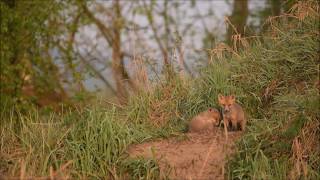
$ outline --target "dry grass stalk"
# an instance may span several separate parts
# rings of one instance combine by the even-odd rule
[[[266,104],[267,103],[272,99],[275,94],[277,89],[277,88],[283,83],[278,81],[280,80],[275,79],[273,80],[272,80],[268,86],[264,89],[262,94],[263,100]]]
[[[233,48],[237,53],[238,51],[238,47],[242,47],[247,48],[249,47],[249,44],[247,40],[245,39],[247,38],[241,37],[241,34],[237,34],[232,36]]]
[[[308,172],[307,169],[307,164],[303,157],[304,151],[303,151],[301,143],[297,137],[293,140],[292,148],[293,154],[293,160],[294,166],[290,173],[290,177],[291,179],[295,179],[295,177],[299,177],[303,174],[304,177],[306,177]]]
[[[319,4],[315,1],[298,1],[297,3],[292,6],[290,10],[291,14],[292,14],[301,21],[303,21],[305,18],[310,16],[315,18],[319,18]]]
[[[320,157],[320,151],[319,153],[320,145],[320,140],[319,136],[320,130],[320,122],[318,121],[308,121],[299,134],[294,140],[293,142],[292,149],[293,154],[291,158],[291,160],[294,164],[293,168],[290,173],[290,177],[300,177],[302,174],[306,179],[308,175],[308,168],[313,168],[311,164],[307,163],[310,162],[310,156],[308,156],[315,153],[319,154],[314,157]],[[320,158],[314,161],[319,163]]]
[[[136,89],[139,91],[145,91],[149,92],[151,90],[148,75],[147,70],[145,65],[144,60],[142,56],[135,56],[133,60],[133,67],[134,71],[133,80],[135,85],[135,89]]]
[[[239,34],[239,33],[236,28],[231,22],[228,17],[225,17],[224,19],[227,24],[228,25],[232,27],[234,31],[235,32],[237,33],[235,34]]]
[[[22,180],[26,179],[26,164],[23,159],[20,164],[21,164],[20,169],[20,180]]]
[[[173,87],[172,87],[169,85],[165,87],[163,87],[163,96],[162,98],[152,102],[151,103],[150,107],[149,118],[154,126],[157,127],[161,127],[165,125],[170,118],[168,117],[172,117],[174,114],[174,112],[168,107],[174,98],[172,95],[173,93],[172,94]],[[167,110],[168,108],[169,110],[169,111]]]
[[[238,47],[243,46],[244,48],[248,48],[249,46],[249,44],[247,40],[245,39],[247,38],[242,37],[240,33],[238,32],[236,28],[231,22],[228,17],[225,17],[225,21],[227,24],[227,25],[231,26],[235,33],[235,35],[232,35],[231,39],[232,39],[233,44],[233,48],[237,53],[238,51]]]
[[[224,57],[224,53],[226,52],[234,54],[235,56],[240,57],[239,54],[235,53],[237,52],[235,51],[226,44],[224,43],[219,43],[216,47],[210,50],[209,49],[210,57],[210,62],[213,63],[213,58],[214,56],[218,58],[219,59],[225,58]]]
[[[224,54],[225,52],[230,53],[236,56],[236,57],[240,57],[240,56],[237,52],[240,47],[247,48],[249,47],[249,43],[247,39],[253,37],[242,37],[241,34],[240,35],[235,27],[228,18],[229,17],[225,17],[225,21],[227,24],[228,25],[232,27],[235,33],[235,35],[232,35],[231,40],[232,38],[232,43],[233,47],[232,48],[226,44],[224,43],[220,43],[214,48],[210,50],[209,49],[210,57],[210,62],[213,62],[213,56],[215,56],[219,59],[220,59],[224,58]],[[255,35],[254,37],[256,37]]]
[[[184,63],[183,54],[184,53],[181,47],[179,48],[174,48],[173,55],[174,61],[176,61],[179,66],[179,78],[184,82],[185,77],[186,73],[186,71],[184,67]],[[177,55],[177,50],[181,51],[179,53],[179,55]]]
[[[40,180],[49,180],[47,179],[54,180],[65,180],[70,179],[70,177],[66,172],[67,168],[73,163],[71,160],[61,166],[58,170],[54,171],[52,165],[49,169],[49,175],[48,177],[44,176],[42,177],[38,177],[28,176],[26,172],[26,162],[23,160],[21,160],[20,167],[20,173],[19,178],[13,177],[4,177],[4,179],[12,179],[27,180],[31,179]],[[0,177],[2,178],[1,175]]]
[[[181,115],[179,111],[177,110],[176,106],[175,101],[177,98],[175,93],[176,89],[176,84],[175,82],[171,82],[165,86],[161,87],[161,96],[162,97],[154,99],[151,103],[150,101],[150,107],[148,115],[151,122],[155,127],[161,127],[165,125],[172,117],[180,117]],[[187,84],[183,84],[180,90],[179,91],[179,95],[184,96],[187,91],[188,87]]]

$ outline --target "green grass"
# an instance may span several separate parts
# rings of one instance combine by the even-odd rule
[[[133,167],[134,163],[129,166],[123,162],[127,157],[125,151],[129,144],[143,141],[155,136],[150,128],[143,124],[142,125],[126,122],[125,119],[119,119],[120,116],[115,107],[108,109],[98,108],[86,108],[66,113],[63,115],[52,114],[40,115],[38,110],[31,110],[28,115],[17,114],[16,116],[12,114],[10,119],[7,119],[8,123],[1,127],[1,150],[0,163],[2,172],[12,176],[18,176],[24,163],[29,176],[48,176],[51,167],[58,169],[68,161],[72,161],[71,165],[66,172],[74,177],[100,178],[113,176],[116,177],[123,175],[125,170]],[[19,133],[14,132],[16,122],[15,117],[21,123]],[[153,171],[148,172],[152,177]]]
[[[129,104],[121,108],[113,105],[99,104],[90,105],[90,107],[66,108],[63,113],[52,113],[45,110],[40,110],[32,108],[23,113],[15,109],[8,115],[3,116],[0,134],[1,138],[0,155],[1,173],[10,176],[20,176],[22,170],[26,172],[26,177],[42,177],[50,175],[50,168],[54,171],[61,172],[63,176],[70,176],[76,178],[88,178],[92,179],[111,178],[118,179],[130,177],[144,179],[157,179],[159,176],[159,168],[154,160],[131,159],[126,152],[127,147],[133,143],[138,143],[157,138],[165,138],[186,131],[186,125],[190,117],[197,113],[201,107],[191,104],[196,101],[190,100],[188,88],[177,78],[173,78],[171,82],[167,83],[162,89],[160,84],[158,90],[148,93],[142,93],[131,98]],[[161,117],[159,122],[154,122],[150,115],[155,115],[155,118]],[[60,170],[67,162],[69,164],[64,170]],[[186,111],[187,106],[192,111]],[[202,105],[203,109],[207,105]]]
[[[317,124],[320,118],[319,110],[320,108],[319,90],[316,84],[319,80],[319,54],[320,50],[319,21],[319,11],[318,13],[301,20],[291,17],[282,17],[272,23],[276,26],[269,35],[267,34],[251,46],[239,53],[240,57],[229,58],[231,66],[230,71],[232,71],[231,80],[244,92],[244,99],[245,109],[249,110],[251,117],[246,135],[242,137],[238,144],[239,151],[235,157],[228,165],[229,170],[227,177],[231,179],[287,179],[293,177],[299,179],[320,179],[320,164],[318,163],[320,159],[320,145],[319,141],[320,129]],[[302,152],[308,173],[305,175],[300,171],[295,168],[296,162],[293,153],[296,149],[293,146],[293,142],[296,137],[302,145]],[[305,138],[305,133],[310,134],[309,139]],[[313,8],[319,7],[313,3]],[[304,149],[312,149],[310,152]],[[311,144],[308,142],[316,142]]]
[[[52,113],[28,107],[22,111],[12,108],[9,115],[2,113],[0,132],[0,174],[11,176],[20,176],[24,171],[28,177],[50,176],[51,171],[57,172],[64,176],[68,175],[75,178],[104,179],[119,179],[123,178],[142,179],[158,179],[160,174],[157,162],[153,159],[129,158],[126,149],[130,144],[139,143],[157,138],[165,138],[186,132],[187,124],[191,117],[208,107],[217,107],[217,97],[218,93],[227,94],[235,94],[239,103],[243,106],[248,117],[248,124],[246,133],[237,143],[238,152],[228,164],[226,178],[233,179],[287,179],[295,169],[296,160],[292,153],[296,150],[292,145],[295,138],[303,145],[303,155],[308,171],[308,175],[298,174],[294,177],[305,179],[320,179],[320,146],[319,142],[320,130],[317,123],[320,118],[319,90],[315,84],[319,79],[319,11],[301,20],[295,18],[281,17],[273,22],[274,29],[260,38],[250,41],[250,46],[232,54],[226,53],[224,58],[213,58],[213,62],[203,69],[197,79],[180,79],[177,75],[166,82],[160,82],[152,92],[143,92],[131,97],[127,106],[121,107],[99,103],[84,107],[65,109],[63,113]]]
[[[159,179],[160,175],[160,170],[155,159],[146,159],[142,157],[138,157],[140,158],[135,158],[129,159],[124,161],[124,166],[126,167],[127,171],[130,175],[129,179],[146,179],[155,180]]]

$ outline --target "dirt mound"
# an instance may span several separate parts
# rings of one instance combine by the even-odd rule
[[[155,157],[160,165],[160,172],[162,176],[168,175],[170,179],[175,179],[180,180],[184,179],[191,180],[224,179],[224,165],[228,156],[230,156],[234,148],[234,141],[240,136],[241,132],[229,132],[229,139],[226,144],[222,128],[215,128],[214,131],[199,134],[195,133],[187,133],[185,139],[175,137],[156,141],[148,142],[141,144],[132,145],[128,150],[131,157],[135,157],[142,156],[146,158],[152,158],[152,148],[155,153]]]

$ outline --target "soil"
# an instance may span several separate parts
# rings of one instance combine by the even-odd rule
[[[155,157],[160,167],[160,173],[162,178],[168,177],[169,179],[184,180],[214,180],[224,179],[224,166],[228,158],[234,152],[235,146],[234,141],[241,136],[241,132],[239,131],[229,132],[228,142],[225,141],[225,137],[222,128],[215,127],[213,131],[209,132],[195,133],[186,133],[184,138],[178,137],[173,137],[171,138],[158,140],[130,146],[128,150],[130,157],[135,157],[142,156],[145,158],[152,158],[152,148],[155,153]]]

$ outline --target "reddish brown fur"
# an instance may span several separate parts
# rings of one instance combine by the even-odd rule
[[[189,131],[192,132],[198,132],[207,130],[212,131],[214,126],[217,126],[219,123],[221,118],[218,110],[213,108],[209,108],[209,109],[199,114],[192,119],[189,125]]]
[[[223,117],[224,127],[226,139],[228,139],[227,129],[228,129],[230,122],[231,124],[231,129],[235,130],[238,129],[238,124],[240,124],[240,127],[243,132],[245,129],[246,121],[245,117],[244,112],[241,106],[235,102],[235,97],[234,95],[228,96],[224,96],[219,94],[218,96],[218,100],[220,105],[223,109]]]

